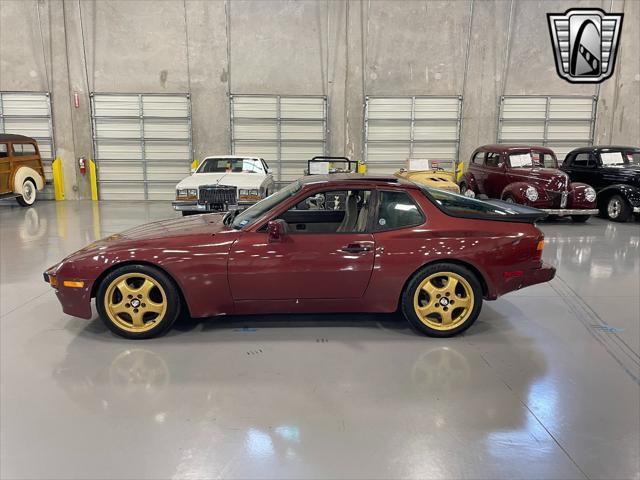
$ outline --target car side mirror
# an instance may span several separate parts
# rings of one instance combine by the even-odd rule
[[[281,219],[273,220],[268,222],[267,229],[268,239],[269,243],[277,243],[282,241],[286,235],[288,230],[287,225],[285,221]]]

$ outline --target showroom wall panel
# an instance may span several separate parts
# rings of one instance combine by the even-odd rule
[[[191,117],[189,96],[185,94],[117,94],[95,93],[92,97],[92,113],[94,148],[97,172],[99,198],[105,200],[169,200],[175,198],[175,184],[189,174],[192,156],[191,147]]]
[[[575,148],[592,145],[593,141],[596,113],[596,97],[580,96],[506,96],[501,99],[497,141],[501,143],[511,143],[543,145],[553,149],[560,163],[567,153]]]
[[[53,178],[51,166],[53,159],[54,143],[50,96],[48,92],[0,92],[0,133],[6,133],[26,135],[37,140],[40,154],[42,159],[46,182],[45,188],[41,195],[42,199],[53,199]]]
[[[425,158],[437,160],[442,167],[452,168],[458,158],[459,140],[462,106],[462,98],[457,96],[447,97],[367,97],[365,103],[365,159],[370,173],[392,173],[404,166],[406,158]]]
[[[307,167],[307,160],[315,156],[326,155],[327,121],[327,99],[322,96],[277,96],[255,95],[231,95],[232,154],[256,156],[266,159],[277,184],[287,183],[301,176]]]
[[[77,156],[93,156],[88,92],[191,93],[193,109],[193,137],[195,157],[231,151],[229,94],[303,95],[326,96],[328,104],[327,150],[334,155],[347,154],[359,160],[364,154],[364,99],[368,96],[464,96],[459,158],[465,161],[475,146],[497,140],[500,97],[505,96],[599,96],[594,138],[609,143],[636,143],[640,135],[640,95],[640,38],[631,26],[640,24],[640,3],[620,0],[557,0],[546,2],[500,0],[422,1],[405,0],[349,1],[228,0],[219,2],[158,0],[151,9],[147,0],[84,2],[56,0],[3,0],[0,5],[0,91],[51,91],[56,150],[63,160],[68,198],[88,196],[87,180],[77,174]],[[577,7],[595,7],[626,13],[615,76],[600,86],[570,84],[556,76],[546,23],[546,14]],[[79,108],[73,106],[74,92],[80,96]]]

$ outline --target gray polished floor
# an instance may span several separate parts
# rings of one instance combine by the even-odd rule
[[[94,239],[146,221],[173,216],[166,203],[42,202],[30,210],[0,202],[1,478],[484,478],[584,478],[623,479],[640,477],[640,224],[619,225],[593,218],[586,226],[562,222],[542,225],[548,242],[543,256],[558,267],[558,277],[549,284],[532,287],[485,304],[478,322],[464,336],[441,340],[418,337],[398,317],[365,315],[243,317],[182,323],[162,339],[134,342],[112,336],[98,320],[87,321],[63,315],[52,290],[42,280],[42,270]]]

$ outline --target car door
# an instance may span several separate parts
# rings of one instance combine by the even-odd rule
[[[485,159],[485,194],[490,198],[500,198],[503,190],[509,182],[505,169],[505,161],[503,157],[500,153],[488,152]]]
[[[485,151],[478,151],[472,158],[468,170],[472,175],[475,180],[478,189],[478,193],[485,194],[484,186],[484,182],[486,178],[486,174],[484,166],[484,160],[486,153]]]
[[[350,190],[344,192],[347,200],[336,202],[335,197],[340,197],[336,191],[319,192],[308,197],[276,218],[286,222],[288,230],[279,242],[270,242],[266,229],[266,223],[253,231],[243,232],[231,248],[228,266],[228,278],[234,300],[340,299],[361,297],[367,288],[373,268],[374,258],[374,239],[370,232],[371,218],[369,207],[371,203],[371,190]],[[324,196],[320,202],[319,194]]]
[[[12,188],[9,183],[11,176],[11,169],[9,153],[10,152],[8,143],[0,143],[0,194],[11,192]]]
[[[590,152],[581,152],[574,155],[569,164],[564,170],[569,175],[572,182],[579,182],[586,183],[593,186],[595,188],[601,188],[601,185],[596,185],[600,181],[596,181],[596,174],[597,170],[595,157]]]

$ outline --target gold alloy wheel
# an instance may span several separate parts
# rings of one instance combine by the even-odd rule
[[[118,327],[126,331],[136,333],[146,332],[156,326],[165,316],[167,309],[167,298],[164,290],[157,280],[148,275],[141,273],[127,273],[118,277],[111,282],[106,291],[104,299],[104,307],[110,320]]]
[[[414,295],[414,309],[421,322],[433,329],[443,331],[451,330],[463,324],[470,316],[474,306],[474,296],[472,287],[467,280],[460,275],[452,272],[437,272],[424,279],[417,288]]]

